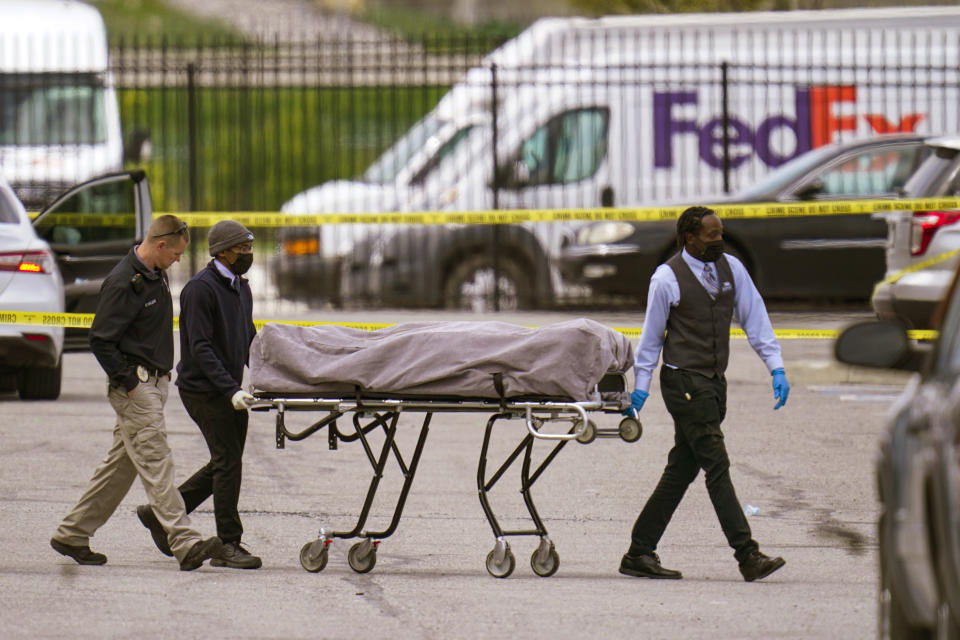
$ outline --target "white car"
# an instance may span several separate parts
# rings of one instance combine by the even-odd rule
[[[102,281],[112,269],[144,236],[152,220],[152,204],[146,175],[141,169],[102,175],[72,187],[57,198],[31,221],[24,207],[6,181],[0,175],[0,320],[16,312],[71,313],[94,313]],[[21,399],[57,399],[60,393],[63,349],[88,348],[87,329],[7,324],[0,323],[0,391],[18,391]]]
[[[46,242],[39,238],[24,207],[6,181],[0,175],[0,310],[63,313],[65,306],[63,284],[55,256]],[[8,391],[17,390],[21,399],[55,399],[60,396],[64,329],[60,327],[0,324],[0,390]]]
[[[960,247],[960,209],[902,211],[875,214],[888,222],[885,277],[874,289],[872,305],[879,318],[898,320],[910,329],[929,329],[934,327],[934,312],[947,291],[955,275]],[[960,196],[960,136],[927,139],[926,144],[934,150],[904,185],[902,198],[954,198]]]

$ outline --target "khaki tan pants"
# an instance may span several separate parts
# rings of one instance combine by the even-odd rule
[[[89,546],[89,539],[111,516],[128,492],[135,478],[139,474],[149,501],[159,521],[167,532],[171,549],[177,559],[182,560],[192,546],[201,539],[200,534],[191,528],[181,495],[176,487],[172,453],[167,442],[163,410],[168,395],[169,377],[151,377],[147,382],[138,384],[130,397],[122,387],[108,386],[108,398],[117,415],[113,444],[106,457],[96,469],[86,490],[76,506],[63,520],[53,537],[64,543],[77,546]]]

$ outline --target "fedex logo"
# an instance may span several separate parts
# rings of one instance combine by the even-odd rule
[[[795,89],[795,117],[782,114],[772,115],[759,122],[753,130],[748,123],[733,116],[729,116],[730,167],[735,168],[748,161],[754,152],[767,166],[776,167],[806,151],[830,143],[836,134],[845,131],[856,131],[861,123],[857,118],[862,118],[874,133],[909,132],[926,116],[921,113],[910,113],[893,122],[881,114],[839,115],[844,104],[856,104],[857,86],[821,85]],[[674,164],[672,145],[675,136],[691,134],[697,136],[700,160],[717,169],[723,167],[723,118],[718,116],[703,123],[683,118],[676,107],[698,104],[698,92],[693,91],[654,92],[654,165],[658,168],[671,168]],[[797,143],[791,155],[779,153],[772,145],[772,140],[783,135],[782,128],[791,130]]]

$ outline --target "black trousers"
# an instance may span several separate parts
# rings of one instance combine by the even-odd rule
[[[236,411],[228,398],[219,393],[195,393],[179,389],[180,397],[190,417],[197,423],[210,451],[210,461],[179,487],[187,512],[192,512],[209,497],[213,496],[217,535],[225,542],[240,542],[243,530],[238,510],[238,505],[242,473],[242,457],[248,425],[248,411]]]
[[[661,390],[667,408],[674,420],[676,442],[668,455],[668,461],[657,486],[641,512],[632,530],[630,555],[640,555],[654,552],[673,514],[689,486],[700,470],[704,470],[708,493],[721,526],[738,562],[742,561],[759,546],[751,537],[750,528],[735,492],[729,473],[729,462],[720,425],[724,418],[726,407],[726,382],[723,376],[711,378],[695,373],[662,366],[660,374]]]

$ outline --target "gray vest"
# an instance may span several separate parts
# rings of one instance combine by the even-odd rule
[[[671,308],[666,326],[666,335],[663,350],[663,362],[679,368],[699,373],[707,377],[723,374],[727,366],[729,354],[729,336],[734,306],[735,292],[732,270],[725,257],[721,257],[715,264],[721,289],[716,298],[712,299],[702,284],[678,252],[666,262],[677,278],[680,292],[679,305]]]

